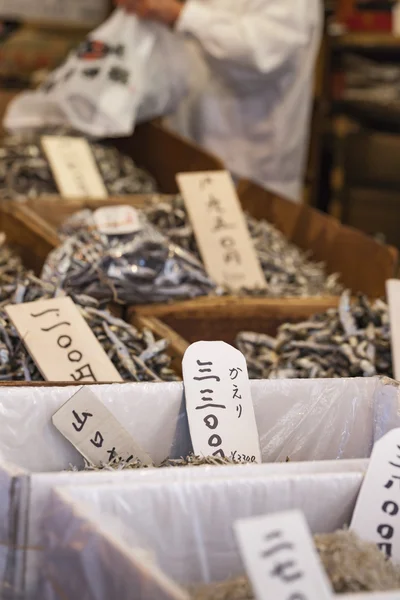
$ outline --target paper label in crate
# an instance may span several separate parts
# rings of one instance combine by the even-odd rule
[[[60,193],[65,198],[85,198],[104,199],[108,197],[107,189],[104,184],[88,142],[83,138],[59,136],[42,136],[42,145],[49,162]]]
[[[305,518],[301,512],[297,510],[241,520],[234,522],[234,529],[242,558],[253,587],[257,600],[327,600],[333,598],[332,589],[315,548],[314,543]]]
[[[111,461],[118,458],[125,460],[139,459],[143,464],[152,464],[150,456],[138,446],[130,435],[94,393],[83,386],[79,391],[70,398],[52,417],[53,424],[77,449],[88,461],[95,465],[107,464]]]
[[[259,262],[231,176],[225,171],[211,172],[177,174],[177,181],[185,203],[195,234],[198,245],[207,271],[211,278],[218,284],[236,290],[243,288],[266,288],[265,278]]]
[[[391,327],[391,342],[393,369],[394,375],[397,380],[400,380],[400,280],[396,279],[391,279],[386,282],[386,288],[389,310],[389,316]]]
[[[388,557],[392,557],[397,563],[400,559],[400,429],[394,429],[375,443],[364,480],[357,501],[350,528],[364,540],[374,542]]]
[[[138,210],[128,205],[121,205],[119,206],[109,206],[97,209],[94,213],[94,219],[97,229],[102,233],[108,235],[124,235],[133,233],[139,231],[141,227]]]
[[[186,350],[182,363],[187,414],[194,454],[202,456],[227,457],[240,462],[250,462],[261,463],[261,456],[259,438],[251,395],[246,362],[242,353],[228,344],[221,341],[213,342],[204,341],[194,343]]]
[[[69,297],[57,298],[7,306],[6,311],[24,343],[43,376],[47,381],[108,382],[122,382],[121,377],[74,303]]]

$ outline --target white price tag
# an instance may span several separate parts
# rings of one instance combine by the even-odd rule
[[[61,195],[65,198],[83,198],[104,199],[108,197],[107,191],[95,161],[90,147],[87,141],[83,138],[56,136],[42,136],[42,142],[43,148],[49,161],[52,171]]]
[[[370,459],[368,469],[363,482],[351,523],[351,529],[363,540],[374,542],[388,557],[392,557],[395,561],[400,561],[400,429],[394,429],[388,433],[375,444]]]
[[[45,379],[49,381],[116,382],[122,382],[121,377],[74,303],[69,297],[57,298],[13,305],[8,305],[5,310],[16,328],[28,351]]]
[[[257,600],[325,600],[333,598],[332,589],[320,560],[304,516],[300,511],[291,511],[236,521],[234,525],[235,533],[238,541],[240,552],[253,587]]]
[[[151,457],[139,447],[130,435],[97,397],[87,388],[83,387],[66,402],[53,416],[52,420],[54,425],[77,449],[86,459],[95,465],[108,464],[111,460],[119,458],[123,460],[138,459],[144,464],[152,464]]]
[[[393,370],[395,378],[400,381],[400,280],[396,279],[386,281],[386,289],[389,308],[389,314],[391,329],[391,342],[392,354]]]
[[[182,363],[187,412],[194,454],[205,456],[228,457],[240,462],[262,463],[259,439],[252,400],[246,362],[242,352],[221,341],[217,342],[203,341],[192,344],[186,351]]]
[[[94,213],[93,217],[97,228],[101,233],[108,235],[124,235],[133,233],[139,231],[141,227],[138,210],[128,205],[119,205],[117,206],[109,206],[97,209]]]
[[[238,290],[242,288],[266,288],[266,282],[248,230],[246,222],[231,176],[225,171],[177,174],[177,181],[185,203],[196,237],[197,242],[208,274],[217,283],[233,290]]]

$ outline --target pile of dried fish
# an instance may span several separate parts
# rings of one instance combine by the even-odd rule
[[[341,297],[338,309],[330,309],[324,313],[316,315],[307,321],[294,324],[285,324],[280,327],[276,338],[263,334],[243,332],[237,336],[236,345],[246,357],[250,378],[307,378],[368,376],[381,375],[392,376],[392,368],[389,315],[387,306],[381,299],[370,303],[367,298],[360,294],[352,305],[349,292],[344,292]]]
[[[400,590],[400,566],[387,559],[374,543],[361,541],[354,533],[347,531],[338,531],[334,533],[314,536],[315,545],[326,572],[332,584],[333,590],[338,594],[347,593]],[[208,585],[199,586],[191,590],[191,600],[255,600],[250,581],[244,576],[234,580]]]
[[[310,261],[308,254],[289,242],[279,230],[264,220],[258,221],[247,214],[247,225],[267,282],[267,289],[255,293],[275,297],[301,297],[335,295],[339,295],[343,289],[338,282],[338,274],[327,276],[323,264]],[[148,220],[167,236],[170,240],[201,259],[191,224],[186,211],[183,200],[180,196],[175,196],[171,203],[161,202],[155,198],[153,203],[145,209]],[[246,290],[246,294],[255,294],[251,290]]]
[[[165,352],[168,345],[167,339],[155,340],[152,332],[146,329],[142,331],[115,317],[108,310],[100,310],[96,300],[83,295],[72,295],[73,300],[79,307],[80,311],[123,379],[127,381],[175,381],[180,379],[170,368],[171,359]],[[4,309],[7,304],[27,302],[66,295],[63,291],[36,278],[33,273],[25,270],[18,258],[14,257],[4,243],[0,243],[0,381],[39,381],[44,379],[25,349],[24,345]]]
[[[3,138],[0,150],[0,199],[15,200],[23,201],[47,194],[57,194],[58,190],[49,164],[43,150],[38,136],[25,134]],[[157,188],[156,182],[150,174],[137,167],[129,157],[123,155],[115,148],[97,143],[91,143],[91,149],[105,185],[110,195],[122,195],[142,193],[153,193]]]
[[[64,239],[63,243],[49,255],[42,273],[43,280],[62,288],[69,293],[89,295],[103,302],[113,301],[130,304],[141,304],[197,297],[216,291],[213,283],[207,276],[201,263],[190,253],[168,240],[141,215],[141,229],[129,235],[105,235],[96,229],[93,213],[89,210],[83,210],[69,218],[59,232]]]
[[[134,459],[127,461],[120,459],[113,459],[110,463],[97,466],[85,460],[84,471],[94,471],[105,470],[109,471],[132,470],[145,468],[149,469],[156,468],[175,467],[198,466],[214,466],[233,465],[250,464],[248,463],[239,463],[233,459],[210,456],[205,457],[192,454],[184,458],[174,459],[166,458],[160,465],[150,464],[143,464],[139,459]],[[71,467],[71,470],[78,471],[77,467]]]

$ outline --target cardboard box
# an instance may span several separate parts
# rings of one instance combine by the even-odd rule
[[[397,383],[383,378],[328,380],[251,381],[251,389],[264,463],[282,463],[244,466],[150,470],[128,473],[77,473],[65,472],[69,465],[82,466],[82,458],[51,424],[51,417],[76,391],[76,385],[10,385],[1,387],[0,405],[0,571],[10,588],[23,595],[29,593],[36,597],[45,597],[36,594],[42,571],[42,561],[40,524],[51,488],[57,485],[79,485],[103,482],[106,490],[108,484],[142,483],[168,480],[173,482],[216,478],[241,479],[245,474],[263,480],[268,476],[292,473],[299,474],[350,473],[357,474],[359,483],[374,442],[390,430],[400,426],[400,391]],[[158,465],[166,457],[174,458],[190,454],[191,446],[183,400],[183,385],[179,383],[154,384],[108,384],[88,386],[107,407]],[[288,455],[292,462],[284,463]]]
[[[233,532],[235,520],[295,509],[303,511],[312,533],[330,533],[349,524],[362,481],[362,473],[353,473],[285,475],[259,478],[244,474],[236,479],[193,480],[184,482],[134,486],[125,485],[112,488],[92,486],[54,490],[46,512],[46,527],[43,531],[44,538],[45,572],[48,579],[48,591],[55,590],[66,600],[75,600],[83,588],[92,600],[107,600],[111,598],[131,600],[133,589],[135,600],[191,600],[186,590],[191,585],[222,581],[243,575],[244,569]],[[336,596],[344,600],[397,600],[400,593],[399,589],[393,593],[345,595]]]

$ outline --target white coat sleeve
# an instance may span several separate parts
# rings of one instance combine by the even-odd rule
[[[315,11],[315,3],[308,0],[264,0],[258,0],[255,9],[250,1],[248,12],[241,16],[223,9],[218,9],[201,0],[187,0],[176,26],[178,31],[190,34],[197,39],[206,53],[215,60],[227,63],[233,67],[237,67],[239,72],[243,70],[250,71],[263,78],[281,68],[283,64],[295,56],[298,50],[309,43],[311,18],[310,9]],[[314,15],[316,23],[318,17]]]

